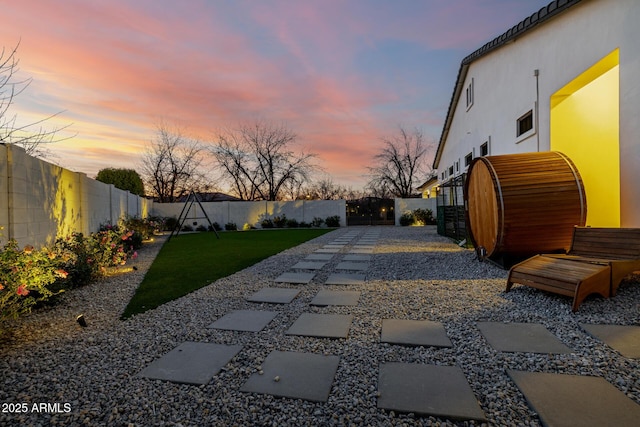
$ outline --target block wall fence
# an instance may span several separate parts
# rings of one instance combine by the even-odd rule
[[[84,173],[74,172],[28,155],[20,146],[0,143],[0,227],[0,245],[4,245],[9,239],[16,239],[20,246],[31,245],[38,247],[53,243],[56,238],[79,232],[86,234],[97,231],[101,225],[109,223],[117,224],[118,220],[128,216],[144,218],[149,216],[178,217],[187,203],[157,203],[87,177]],[[223,226],[228,223],[235,223],[240,230],[246,223],[259,228],[262,219],[285,215],[289,219],[310,223],[317,217],[324,219],[330,216],[340,216],[340,226],[346,226],[346,200],[275,201],[263,201],[205,202],[201,207],[195,202],[190,207],[185,225],[208,225],[202,207],[211,221]],[[435,213],[435,199],[395,199],[395,223],[399,226],[399,217],[407,211],[419,208],[430,209]]]
[[[183,224],[195,227],[202,225],[208,225],[205,213],[212,223],[217,222],[221,227],[230,222],[236,224],[239,230],[246,224],[259,228],[263,219],[285,215],[287,219],[294,219],[300,222],[310,223],[316,217],[324,219],[330,216],[340,216],[340,226],[346,226],[346,202],[342,200],[297,200],[295,201],[242,201],[202,202],[202,209],[198,203],[186,203],[187,213],[187,219]],[[164,217],[178,217],[185,206],[185,203],[154,203],[153,214]]]
[[[9,239],[16,239],[21,246],[29,244],[38,247],[51,243],[59,236],[65,236],[75,232],[90,233],[98,230],[101,224],[111,223],[116,224],[120,218],[128,216],[148,217],[154,202],[87,177],[84,173],[74,172],[28,155],[23,148],[10,144],[0,144],[0,226],[4,227],[0,240],[3,245]]]

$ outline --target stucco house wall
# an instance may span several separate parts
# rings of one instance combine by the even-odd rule
[[[437,170],[439,185],[467,171],[465,157],[471,153],[473,158],[481,156],[481,145],[487,143],[489,155],[544,151],[550,150],[551,96],[590,67],[615,50],[619,48],[619,87],[620,205],[620,225],[624,227],[640,227],[640,149],[640,59],[638,43],[640,39],[640,3],[636,0],[584,0],[569,2],[575,4],[546,21],[531,28],[513,41],[509,41],[461,66],[462,83],[459,95],[452,100],[448,122],[445,126],[433,167]],[[519,138],[515,135],[518,118],[533,109],[534,130]],[[472,105],[467,106],[467,89],[472,86]],[[566,2],[551,2],[550,7]]]

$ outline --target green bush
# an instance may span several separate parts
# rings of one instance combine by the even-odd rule
[[[435,224],[435,219],[434,219],[432,210],[428,209],[420,209],[420,208],[413,211],[414,223],[421,225]]]
[[[314,217],[311,223],[312,227],[320,227],[324,224],[325,220],[319,217]]]
[[[413,224],[415,220],[414,216],[412,212],[404,212],[406,213],[402,214],[399,220],[401,226],[409,226]]]
[[[299,226],[299,224],[297,220],[295,219],[288,219],[286,222],[286,226],[289,228],[298,228]]]
[[[126,217],[122,223],[121,228],[128,230],[132,230],[139,235],[140,242],[138,248],[141,246],[143,240],[147,240],[154,236],[154,234],[162,229],[164,225],[162,220],[154,217],[144,218],[134,217]]]
[[[300,222],[298,225],[299,228],[309,228],[312,226],[308,223],[304,222]]]
[[[275,216],[273,219],[273,224],[274,222],[275,227],[280,228],[284,228],[287,223],[287,220],[286,215],[282,214],[284,215],[279,216]]]
[[[166,231],[172,231],[176,229],[178,227],[179,223],[177,218],[175,217],[168,217],[164,219],[164,225],[163,230]]]
[[[88,284],[93,280],[109,273],[113,267],[117,268],[125,264],[130,257],[134,259],[138,256],[135,249],[142,236],[137,231],[124,229],[108,224],[101,227],[100,231],[86,236],[81,233],[74,233],[63,238],[58,238],[52,246],[36,249],[29,245],[20,250],[15,240],[11,240],[0,249],[0,334],[2,330],[2,323],[8,319],[30,311],[36,303],[45,302],[55,295],[68,289]]]
[[[339,214],[334,216],[330,216],[325,219],[325,223],[328,227],[333,228],[340,227],[340,218]]]
[[[429,209],[424,209],[418,208],[417,210],[405,212],[400,218],[399,221],[401,226],[422,225],[435,224],[436,222],[433,216],[433,212]]]
[[[228,231],[237,231],[237,226],[236,224],[232,222],[229,222],[225,224],[225,230]]]
[[[48,287],[59,279],[64,279],[68,276],[66,271],[58,267],[55,253],[46,248],[38,250],[29,245],[20,250],[16,241],[12,239],[0,249],[0,322],[13,318],[30,311],[33,306],[40,301],[46,300],[54,294]]]
[[[261,221],[261,228],[266,229],[274,228],[274,223],[272,219],[270,218],[266,218]]]

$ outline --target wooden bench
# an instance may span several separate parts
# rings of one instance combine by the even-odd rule
[[[575,227],[570,250],[565,254],[544,254],[535,256],[515,265],[510,269],[506,289],[507,293],[515,283],[517,283],[559,294],[573,297],[572,311],[576,311],[583,300],[589,295],[595,293],[607,298],[615,295],[622,279],[635,270],[640,270],[640,229],[632,228],[607,228]]]

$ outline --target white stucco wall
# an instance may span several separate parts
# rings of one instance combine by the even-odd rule
[[[71,171],[28,155],[21,147],[0,144],[0,226],[5,227],[0,238],[0,242],[4,243],[11,238],[16,239],[21,246],[29,244],[39,246],[51,243],[58,237],[67,235],[73,232],[91,233],[98,230],[100,225],[109,222],[116,224],[119,219],[129,216],[147,217],[153,202],[89,178],[84,174]]]
[[[526,34],[514,42],[509,43],[471,63],[464,85],[465,89],[473,78],[474,90],[474,104],[468,111],[463,89],[437,168],[439,176],[456,162],[460,162],[459,174],[465,172],[464,159],[469,152],[474,152],[474,157],[480,156],[480,144],[490,141],[490,155],[540,151],[548,151],[550,146],[550,96],[616,48],[620,48],[620,157],[621,179],[621,227],[640,227],[640,148],[640,58],[638,44],[640,37],[640,0],[590,0],[582,2]],[[525,140],[516,142],[516,123],[518,118],[535,106],[539,99],[536,132]],[[537,96],[535,70],[539,71]]]
[[[230,222],[235,223],[239,229],[248,224],[259,228],[262,220],[268,218],[285,215],[287,219],[294,219],[300,222],[310,223],[316,216],[325,219],[330,216],[340,216],[340,226],[346,226],[346,202],[342,200],[312,200],[308,201],[286,201],[278,202],[256,201],[245,201],[203,202],[202,206],[212,223],[217,222],[221,227]],[[208,225],[204,214],[197,203],[190,204],[180,203],[153,203],[153,215],[164,217],[178,217],[185,206],[189,209],[185,225],[193,226],[194,221],[199,225]]]

